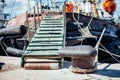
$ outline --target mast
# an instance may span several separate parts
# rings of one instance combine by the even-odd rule
[[[92,0],[92,5],[94,17],[98,17],[97,18],[99,17],[98,11],[96,5],[96,1],[94,0]]]
[[[80,0],[78,0],[78,7],[77,12],[80,13]]]

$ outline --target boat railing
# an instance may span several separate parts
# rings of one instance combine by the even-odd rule
[[[34,34],[36,32],[37,28],[40,23],[40,18],[42,18],[42,14],[41,9],[42,11],[41,6],[42,5],[39,5],[38,1],[35,6],[34,6],[28,10],[26,12],[26,24],[28,27],[27,37],[30,42],[33,35],[30,34]]]
[[[64,38],[63,47],[67,46],[66,45],[66,11],[65,4],[66,6],[66,1],[64,1],[64,5],[63,9],[64,7],[63,11],[64,21],[64,37],[63,40]]]

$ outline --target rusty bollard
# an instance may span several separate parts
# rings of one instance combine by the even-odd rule
[[[97,68],[96,61],[95,63],[95,58],[97,54],[97,53],[96,49],[91,46],[85,45],[82,45],[78,46],[70,46],[62,48],[58,51],[59,55],[63,57],[71,57],[72,62],[71,63],[71,67],[70,68],[72,72],[79,73],[87,73],[94,72]]]

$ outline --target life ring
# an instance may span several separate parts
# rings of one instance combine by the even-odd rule
[[[72,2],[70,1],[71,2],[67,2],[66,5],[66,12],[72,12],[74,8],[74,6]]]
[[[114,0],[104,0],[102,5],[104,10],[107,12],[111,14],[112,13],[116,10],[116,4]]]

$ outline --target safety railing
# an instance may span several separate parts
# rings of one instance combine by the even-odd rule
[[[64,38],[63,47],[67,46],[66,45],[66,10],[65,5],[66,7],[66,1],[64,1],[63,13],[64,19],[64,36],[63,40]]]
[[[37,29],[38,25],[39,25],[42,18],[42,15],[41,8],[42,10],[41,5],[39,5],[38,1],[37,4],[30,9],[26,11],[26,24],[28,27],[27,38],[30,42],[32,37],[33,36]]]

